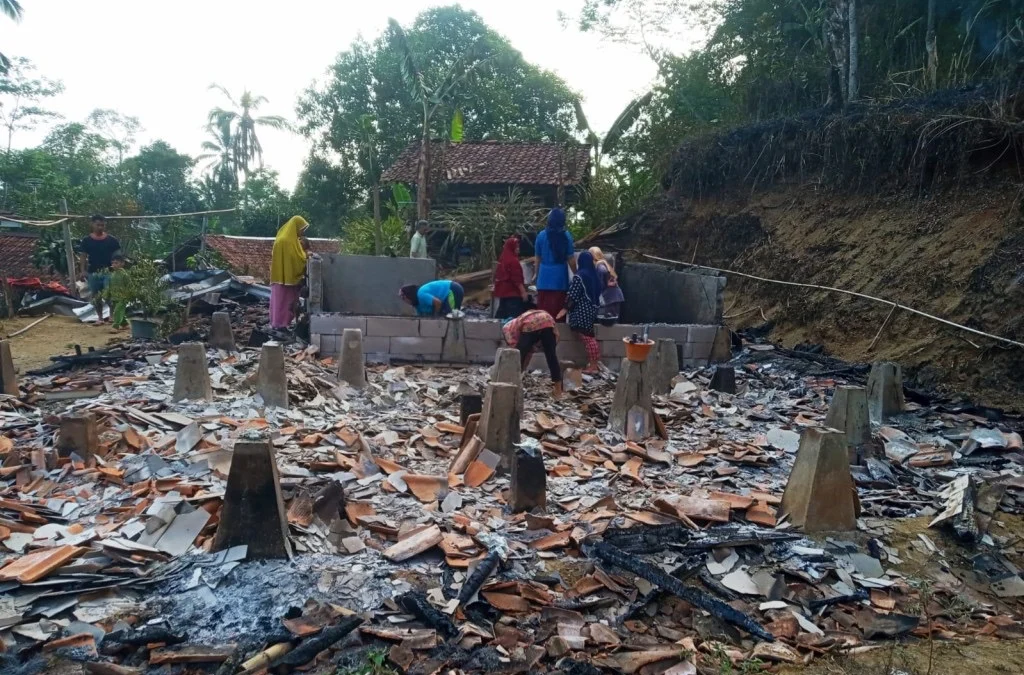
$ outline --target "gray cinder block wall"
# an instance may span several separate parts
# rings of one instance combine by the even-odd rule
[[[619,273],[621,285],[625,298],[622,321],[635,324],[655,323],[717,325],[722,324],[723,300],[726,278],[713,272],[705,273],[680,272],[657,264],[627,262]]]
[[[338,355],[342,333],[345,328],[358,328],[364,332],[364,353],[371,362],[407,361],[416,362],[440,362],[444,337],[447,331],[447,319],[404,317],[358,316],[336,314],[318,314],[311,316],[310,328],[314,344],[318,346],[322,357]],[[711,325],[676,325],[656,324],[650,326],[650,338],[673,338],[681,350],[681,365],[688,368],[705,366],[709,361],[718,327]],[[498,347],[506,346],[502,337],[501,324],[498,320],[465,320],[464,329],[469,363],[492,364]],[[616,367],[626,353],[622,339],[643,331],[643,326],[621,324],[608,327],[596,326],[596,336],[601,346],[602,357],[609,366]],[[559,357],[564,360],[585,366],[586,355],[582,344],[564,324],[559,326]],[[541,368],[544,364],[542,354],[537,353],[531,366]]]
[[[395,258],[387,257],[328,254],[321,256],[320,269],[321,288],[320,309],[324,312],[335,312],[356,315],[409,316],[413,310],[399,299],[399,287],[408,284],[422,284],[436,279],[436,262],[431,259]]]

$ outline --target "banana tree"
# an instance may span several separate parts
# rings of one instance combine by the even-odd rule
[[[405,31],[395,19],[389,19],[391,38],[401,57],[401,73],[413,99],[422,109],[422,124],[417,177],[417,218],[423,220],[428,219],[430,210],[431,146],[431,125],[438,112],[452,105],[461,85],[489,60],[484,52],[482,43],[479,39],[469,47],[435,85],[428,84],[425,74],[418,66]]]
[[[578,98],[575,102],[575,111],[577,122],[577,130],[585,134],[593,152],[595,179],[600,177],[602,159],[606,156],[613,154],[622,138],[637,120],[645,108],[652,100],[653,92],[649,92],[632,101],[626,106],[613,123],[602,140],[591,128],[582,108],[582,103]]]

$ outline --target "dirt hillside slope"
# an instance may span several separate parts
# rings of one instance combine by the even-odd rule
[[[790,182],[738,194],[720,193],[706,200],[668,200],[645,214],[635,223],[630,245],[648,253],[790,281],[834,286],[885,298],[982,330],[1024,342],[1024,273],[1024,215],[1020,178],[1006,171],[1000,176],[988,175],[974,184],[943,189],[925,196],[903,192],[852,195]],[[914,384],[954,393],[964,393],[990,405],[1024,411],[1024,349],[1002,346],[897,309],[873,349],[868,348],[890,310],[886,306],[839,294],[728,277],[726,320],[734,329],[773,322],[772,339],[790,347],[804,341],[823,344],[828,353],[854,361],[890,359],[901,362]]]

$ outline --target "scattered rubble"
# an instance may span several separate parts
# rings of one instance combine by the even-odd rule
[[[728,369],[682,372],[653,396],[637,363],[620,375],[586,375],[563,400],[551,399],[545,373],[527,373],[523,385],[491,381],[490,369],[395,366],[367,368],[365,384],[337,379],[338,365],[299,345],[269,345],[263,350],[209,350],[196,343],[173,349],[130,343],[110,351],[117,359],[94,359],[22,379],[18,395],[0,398],[0,649],[26,665],[39,655],[84,663],[88,673],[137,673],[180,665],[220,673],[331,671],[375,648],[400,672],[719,673],[721,663],[799,664],[899,637],[956,641],[1020,637],[1021,553],[1024,454],[1016,420],[987,418],[952,406],[907,400],[863,441],[885,451],[849,456],[847,437],[824,429],[833,392],[864,381],[809,373],[786,355],[763,348],[745,350],[732,364],[732,394],[709,386]],[[809,517],[845,505],[838,532],[803,533]],[[270,364],[277,394],[268,397],[266,354],[283,359],[283,368]],[[795,508],[789,501],[794,479],[804,493]]]

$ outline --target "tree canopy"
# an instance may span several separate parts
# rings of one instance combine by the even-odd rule
[[[404,32],[426,82],[439,82],[472,47],[486,60],[460,88],[445,111],[431,118],[431,133],[436,137],[449,138],[451,122],[457,109],[463,121],[464,140],[564,140],[572,137],[575,125],[574,102],[579,97],[556,75],[531,64],[503,37],[491,28],[474,12],[453,6],[430,9],[420,14]],[[317,162],[328,159],[335,172],[356,172],[365,189],[376,182],[382,169],[390,165],[402,150],[421,136],[422,112],[401,74],[403,54],[383,28],[380,36],[372,41],[358,39],[337,57],[324,84],[310,88],[300,100],[297,109],[301,132],[314,142]],[[326,166],[319,164],[317,174],[322,176]],[[352,182],[335,177],[338,182]]]

